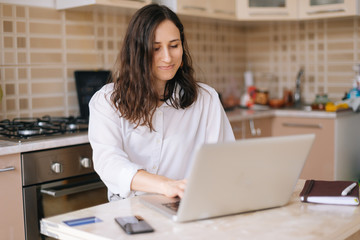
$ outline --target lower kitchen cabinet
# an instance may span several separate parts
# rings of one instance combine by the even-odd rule
[[[235,139],[243,139],[245,137],[244,122],[245,121],[232,121],[234,122],[230,122],[232,129],[234,133]]]
[[[259,118],[257,119],[250,119],[245,121],[245,138],[251,138],[264,137],[268,137],[272,135],[272,118]]]
[[[231,124],[234,134],[236,139],[253,138],[260,137],[268,137],[272,135],[272,118],[271,118],[265,117],[267,118],[262,118],[250,119],[238,121],[232,121]]]
[[[335,119],[325,119],[303,118],[279,117],[275,117],[273,123],[273,135],[278,136],[298,134],[303,134],[314,133],[316,136],[315,141],[313,145],[300,177],[303,179],[308,179],[312,178],[315,179],[332,180],[334,177],[334,160],[335,138],[334,133],[335,123]]]
[[[0,219],[0,233],[1,239],[25,239],[24,226],[23,206],[22,193],[21,173],[20,154],[11,154],[11,155],[0,156],[0,190],[1,194],[0,203],[0,216],[2,216]]]
[[[334,118],[314,118],[292,117],[274,117],[272,124],[272,132],[273,136],[282,136],[286,135],[314,133],[316,138],[302,172],[300,178],[305,179],[332,180],[353,180],[357,181],[360,177],[360,147],[359,143],[360,131],[358,125],[360,121],[360,114],[351,113],[338,116]]]

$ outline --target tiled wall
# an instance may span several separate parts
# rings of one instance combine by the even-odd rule
[[[211,85],[224,95],[231,89],[237,89],[239,93],[243,87],[243,72],[249,62],[255,75],[255,82],[258,87],[269,88],[272,95],[281,96],[283,88],[294,88],[297,71],[302,65],[305,70],[303,90],[305,100],[309,102],[313,100],[317,92],[326,92],[334,100],[340,99],[352,84],[353,71],[352,66],[359,61],[360,38],[359,33],[360,21],[356,18],[299,22],[273,22],[250,24],[181,16],[192,54],[198,79]],[[79,111],[73,74],[74,70],[85,69],[111,69],[118,52],[123,36],[132,13],[127,10],[116,12],[91,12],[57,11],[52,9],[0,4],[0,83],[4,93],[3,99],[0,105],[0,119],[19,117],[36,117],[48,114],[59,116],[78,115]]]
[[[295,80],[300,67],[304,68],[305,75],[303,79],[303,95],[306,102],[310,103],[314,100],[317,93],[327,93],[330,99],[334,101],[338,101],[343,97],[345,92],[351,88],[354,76],[353,66],[360,63],[360,19],[357,17],[311,21],[295,22],[273,22],[249,25],[246,32],[247,43],[246,48],[246,60],[252,64],[254,70],[257,74],[257,84],[261,85],[273,87],[275,92],[281,96],[284,88],[294,89],[295,84]],[[271,82],[261,84],[261,79],[271,79]]]
[[[19,117],[39,117],[47,114],[57,116],[79,115],[79,110],[73,72],[80,69],[111,69],[119,50],[127,25],[132,14],[131,10],[121,10],[117,13],[111,12],[57,11],[52,9],[0,4],[0,33],[0,82],[3,89],[4,95],[0,108],[0,119]],[[243,64],[245,57],[245,36],[243,28],[235,23],[184,17],[184,23],[198,78],[214,86],[221,92],[228,85],[229,79],[239,78],[238,73],[243,71]]]

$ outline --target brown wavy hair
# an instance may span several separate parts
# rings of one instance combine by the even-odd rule
[[[119,112],[121,116],[138,126],[147,126],[153,131],[152,119],[160,97],[157,91],[155,78],[152,71],[154,49],[155,31],[158,25],[165,20],[169,20],[173,22],[179,30],[183,51],[182,64],[173,78],[167,81],[162,101],[166,101],[167,104],[177,109],[184,109],[190,106],[196,101],[198,93],[198,85],[195,80],[191,57],[188,48],[184,33],[184,28],[181,22],[175,13],[165,6],[154,4],[150,4],[138,10],[131,19],[113,73],[114,91],[111,96],[111,100],[115,107]],[[175,92],[179,92],[178,96]]]

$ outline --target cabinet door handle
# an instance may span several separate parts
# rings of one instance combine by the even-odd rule
[[[294,123],[283,123],[282,125],[285,127],[292,127],[307,128],[316,128],[321,129],[322,127],[322,125],[320,124],[310,124]]]
[[[203,7],[193,6],[184,5],[183,8],[183,9],[190,10],[207,11],[205,10],[207,9]]]
[[[13,166],[9,166],[11,167],[7,167],[0,169],[0,172],[4,172],[11,171],[15,170],[15,167]]]
[[[341,8],[339,9],[333,9],[319,10],[311,11],[307,11],[307,14],[311,15],[312,14],[319,14],[332,13],[341,12],[345,12],[345,9]]]
[[[290,14],[287,12],[250,12],[249,15],[252,16],[268,16],[266,15],[273,16],[285,16]]]
[[[215,13],[222,14],[231,15],[235,15],[235,12],[234,11],[230,11],[222,10],[215,9],[214,12]]]
[[[105,187],[104,183],[102,181],[98,181],[98,182],[87,183],[83,185],[74,186],[70,184],[68,185],[63,185],[61,189],[60,190],[48,188],[49,189],[41,189],[41,193],[46,194],[50,196],[57,197],[59,197],[67,195],[74,194],[86,191],[88,191],[96,189],[103,187]]]
[[[254,136],[260,136],[261,134],[261,129],[259,128],[255,129],[254,123],[253,119],[250,119],[249,122],[251,135]]]

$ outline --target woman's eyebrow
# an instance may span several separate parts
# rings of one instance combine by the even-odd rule
[[[172,43],[175,42],[176,42],[181,40],[179,39],[175,39],[168,42]],[[160,44],[162,42],[154,42],[154,44]]]

